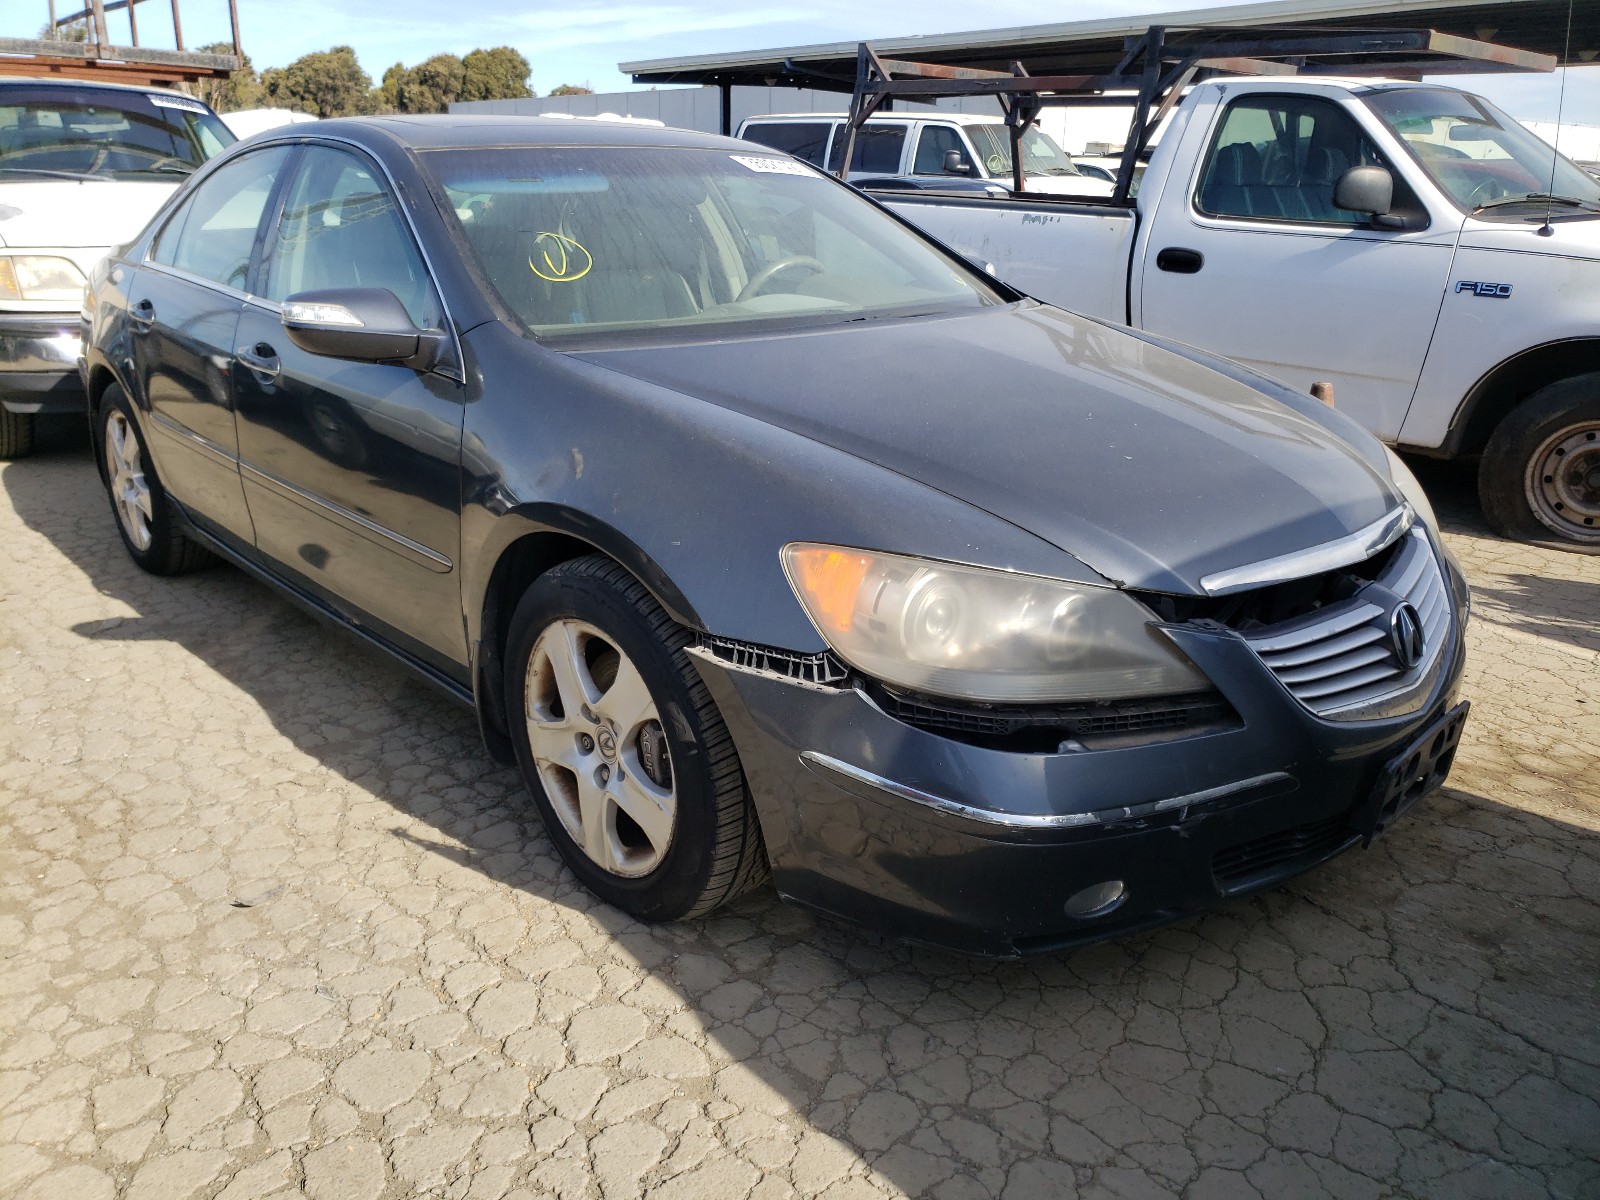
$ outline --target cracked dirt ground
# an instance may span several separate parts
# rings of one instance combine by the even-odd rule
[[[469,715],[229,568],[168,582],[143,575],[125,557],[81,439],[66,434],[0,474],[0,1193],[32,1200],[449,1197],[1005,1197],[1600,1197],[1600,560],[1512,546],[1485,535],[1457,477],[1441,473],[1450,535],[1478,590],[1467,691],[1476,709],[1452,782],[1377,844],[1273,892],[1123,943],[1017,964],[976,962],[910,948],[815,918],[761,891],[716,920],[646,929],[589,900],[556,861],[512,773],[487,762]]]

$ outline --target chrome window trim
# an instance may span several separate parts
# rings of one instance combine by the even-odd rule
[[[1206,575],[1200,581],[1201,588],[1209,596],[1221,596],[1307,577],[1364,560],[1395,542],[1414,524],[1417,515],[1408,502],[1366,527],[1342,538],[1302,550]]]
[[[319,134],[275,139],[264,145],[230,157],[229,161],[278,146],[290,148],[318,145],[328,145],[354,152],[378,171],[390,192],[422,260],[434,293],[439,299],[446,332],[451,339],[456,367],[436,368],[431,372],[465,384],[464,359],[458,326],[450,309],[448,299],[438,282],[439,274],[411,215],[399,194],[399,185],[386,165],[358,142],[333,135]],[[167,227],[189,200],[185,196],[163,220],[161,228],[147,241],[143,257],[137,265],[142,269],[156,270],[178,279],[199,284],[275,313],[281,313],[281,303],[156,261],[152,256],[154,248]],[[288,164],[295,173],[299,170],[299,162],[291,158]],[[263,257],[271,253],[270,247],[263,247]]]
[[[399,184],[385,163],[359,142],[338,136],[318,133],[283,139],[278,143],[305,146],[332,145],[354,152],[357,156],[375,167],[387,185],[422,260],[434,293],[439,299],[445,330],[452,341],[455,365],[452,369],[434,368],[432,372],[462,384],[466,382],[464,370],[465,359],[460,340],[459,330],[443,288],[439,286],[439,274],[401,194]],[[263,305],[272,305],[272,301],[260,297]],[[270,247],[263,247],[263,256],[270,255]],[[432,189],[424,189],[432,201]],[[297,173],[300,165],[297,161],[295,168]]]

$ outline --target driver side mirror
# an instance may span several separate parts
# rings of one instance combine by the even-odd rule
[[[361,362],[392,362],[426,371],[436,364],[447,339],[441,330],[418,330],[405,308],[392,292],[383,288],[327,289],[294,294],[282,302],[281,322],[290,340],[301,349],[312,354]]]
[[[950,174],[971,175],[973,167],[959,150],[950,150],[945,153],[943,164],[944,173]]]
[[[1351,167],[1340,176],[1335,185],[1332,202],[1337,208],[1366,214],[1372,218],[1374,224],[1390,228],[1405,228],[1405,217],[1393,214],[1394,178],[1385,167],[1368,165]]]

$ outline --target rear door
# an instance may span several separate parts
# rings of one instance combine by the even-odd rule
[[[232,352],[247,277],[263,213],[291,150],[277,145],[245,155],[223,165],[202,182],[166,223],[129,289],[129,316],[135,385],[148,403],[147,441],[165,487],[195,515],[249,545],[252,531],[238,472],[238,449],[231,386]]]
[[[387,288],[401,300],[418,328],[447,328],[441,301],[402,210],[377,165],[353,150],[313,143],[305,148],[283,193],[282,211],[264,239],[261,266],[240,316],[233,346],[241,471],[260,552],[356,622],[366,624],[415,657],[447,673],[466,661],[457,562],[460,508],[460,440],[466,388],[448,373],[311,355],[291,343],[281,325],[279,302],[296,293],[334,288]]]
[[[1317,380],[1334,383],[1337,406],[1389,441],[1396,438],[1418,378],[1440,306],[1459,224],[1432,217],[1349,112],[1327,96],[1261,90],[1236,95],[1212,122],[1191,121],[1178,154],[1201,165],[1188,181],[1173,180],[1156,205],[1141,265],[1140,326],[1244,362],[1303,391]],[[1416,228],[1375,229],[1366,217],[1333,206],[1333,189],[1343,170],[1356,165],[1385,165],[1396,178],[1395,210],[1408,212]]]

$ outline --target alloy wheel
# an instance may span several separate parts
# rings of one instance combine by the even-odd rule
[[[637,667],[611,638],[594,626],[571,618],[554,621],[541,632],[530,655],[523,694],[530,750],[540,782],[565,831],[592,861],[611,874],[631,878],[647,875],[660,865],[672,842],[677,813],[677,794],[666,740],[655,701]]]
[[[104,439],[108,486],[123,531],[137,551],[147,551],[152,543],[153,499],[143,468],[141,451],[137,434],[125,415],[117,409],[112,409],[107,416]]]

